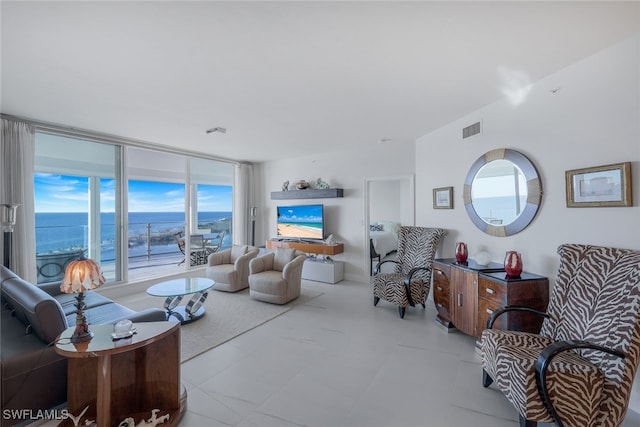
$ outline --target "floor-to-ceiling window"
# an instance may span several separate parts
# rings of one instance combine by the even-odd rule
[[[46,132],[36,132],[35,186],[36,242],[39,273],[38,283],[60,281],[67,264],[82,252],[88,257],[99,261],[108,282],[131,281],[178,273],[186,269],[202,267],[206,261],[205,257],[189,260],[190,248],[198,244],[197,239],[204,238],[207,251],[230,247],[232,238],[234,164],[135,146],[128,146],[119,141],[97,140]]]
[[[38,283],[58,281],[62,278],[66,265],[81,253],[101,263],[107,281],[121,280],[121,255],[118,232],[120,205],[117,201],[119,192],[119,180],[117,172],[121,151],[119,146],[64,136],[37,132],[34,168],[36,243],[36,257],[38,269]]]
[[[185,208],[188,202],[186,189],[187,167],[187,157],[171,153],[160,152],[148,149],[129,147],[126,151],[127,174],[128,240],[128,271],[130,276],[140,276],[141,269],[147,275],[160,275],[185,270],[184,256],[178,244],[178,238],[183,238],[187,220]],[[148,270],[154,268],[153,272]]]

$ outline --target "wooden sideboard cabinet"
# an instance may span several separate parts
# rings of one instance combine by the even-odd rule
[[[548,278],[525,272],[518,278],[507,277],[502,264],[492,263],[486,266],[480,266],[471,261],[467,265],[459,264],[453,259],[435,259],[433,266],[433,297],[438,313],[436,321],[448,329],[455,328],[469,335],[479,337],[486,326],[487,319],[494,310],[505,305],[519,305],[545,311],[547,307],[549,296]],[[529,313],[508,312],[500,317],[496,327],[529,332],[538,332],[542,322],[542,318]]]

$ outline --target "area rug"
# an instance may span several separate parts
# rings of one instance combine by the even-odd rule
[[[286,305],[278,305],[257,301],[250,298],[248,289],[234,293],[210,291],[207,299],[204,304],[206,311],[204,316],[198,320],[181,326],[181,363],[189,360],[206,351],[211,349],[277,317],[299,305],[303,304],[323,294],[322,293],[302,288],[300,297]],[[117,298],[117,302],[137,311],[152,307],[161,308],[164,302],[163,298],[149,296],[145,293]],[[186,303],[188,297],[185,297],[182,304]]]

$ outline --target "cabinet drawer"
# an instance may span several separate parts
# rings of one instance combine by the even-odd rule
[[[478,297],[487,299],[487,300],[496,302],[499,305],[506,305],[507,301],[507,293],[506,288],[503,284],[488,280],[481,277],[480,276],[478,286]]]
[[[437,285],[439,284],[434,284],[433,295],[434,302],[437,308],[445,307],[448,313],[450,302],[450,297],[449,290],[444,287]]]
[[[446,272],[445,271],[438,268],[434,268],[433,271],[433,277],[434,283],[440,283],[442,287],[443,286],[449,287],[449,280]]]
[[[503,304],[499,302],[494,301],[484,298],[478,298],[478,324],[477,324],[479,335],[480,335],[482,330],[486,329],[487,321],[492,313],[497,309],[503,306]],[[498,329],[507,329],[507,321],[508,313],[504,313],[506,314],[502,314],[494,324],[493,328]]]
[[[434,263],[433,276],[433,297],[434,303],[438,312],[437,321],[438,322],[448,328],[452,328],[450,310],[450,284],[448,275],[449,269],[447,266],[442,267],[439,265]]]

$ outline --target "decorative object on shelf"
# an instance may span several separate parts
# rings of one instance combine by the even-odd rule
[[[479,251],[474,257],[475,262],[480,266],[484,266],[488,265],[491,261],[491,255],[486,251]]]
[[[271,199],[274,200],[297,199],[307,199],[330,198],[340,198],[344,197],[344,190],[341,188],[319,189],[312,189],[308,188],[301,191],[281,191],[271,192]]]
[[[316,181],[316,189],[329,189],[330,187],[328,183],[324,181],[320,178],[319,177]]]
[[[457,262],[460,263],[466,263],[467,261],[468,255],[468,251],[466,243],[462,242],[458,242],[456,243],[455,252],[455,257]]]
[[[289,189],[289,180],[285,181],[284,181],[282,185],[282,191],[288,191]]]
[[[566,207],[627,207],[632,206],[631,169],[631,162],[622,163],[565,171],[566,195]]]
[[[17,208],[21,205],[15,204],[8,204],[10,203],[0,205],[1,210],[0,212],[1,218],[0,222],[3,230],[3,264],[6,268],[10,268],[10,257],[12,249],[12,237],[16,220],[16,214]]]
[[[336,244],[336,241],[333,235],[334,234],[330,234],[325,241],[326,244],[332,246]]]
[[[308,182],[304,180],[301,180],[296,183],[296,188],[299,190],[309,189],[309,184]]]
[[[453,187],[444,187],[440,188],[433,188],[433,209],[453,209]]]
[[[65,293],[76,293],[76,325],[75,330],[71,338],[71,343],[89,341],[93,338],[93,334],[89,329],[84,312],[86,305],[84,302],[84,292],[97,288],[105,283],[105,279],[97,263],[90,259],[85,258],[82,251],[80,259],[70,262],[66,268],[64,277],[60,287],[61,291]]]
[[[506,254],[504,264],[506,274],[510,277],[519,277],[523,270],[522,261],[520,253],[513,251],[507,251]]]

